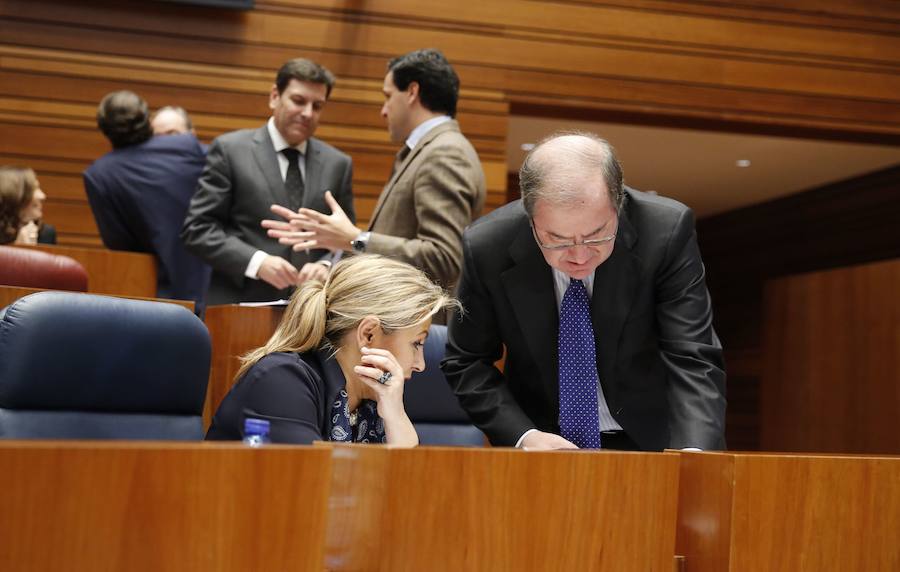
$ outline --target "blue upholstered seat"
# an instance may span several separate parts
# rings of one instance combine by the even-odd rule
[[[440,363],[444,355],[447,336],[446,325],[432,325],[424,349],[426,365],[426,370],[414,374],[404,388],[404,400],[407,413],[415,425],[421,445],[449,445],[482,446],[486,443],[483,433],[474,426],[452,392],[440,368]]]
[[[210,365],[210,340],[205,325],[186,308],[171,304],[92,295],[47,291],[23,297],[0,312],[0,438],[202,440],[202,413]]]

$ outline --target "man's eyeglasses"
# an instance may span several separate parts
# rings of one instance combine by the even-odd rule
[[[601,248],[606,244],[617,238],[615,233],[611,235],[597,239],[584,240],[581,242],[573,242],[557,244],[546,244],[541,241],[537,234],[533,221],[530,224],[533,235],[538,245],[545,250],[554,251],[560,251],[573,248],[579,246],[584,246],[590,248],[597,249]]]

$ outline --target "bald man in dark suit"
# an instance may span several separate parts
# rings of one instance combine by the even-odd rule
[[[653,451],[668,448],[720,449],[724,447],[725,376],[721,345],[712,326],[712,311],[690,210],[679,202],[623,187],[621,169],[609,144],[589,134],[563,134],[546,140],[528,155],[520,173],[523,199],[504,206],[473,224],[464,235],[464,263],[457,296],[466,310],[458,319],[449,319],[447,352],[441,367],[464,409],[494,445],[533,449],[604,448]],[[493,365],[506,352],[503,372]]]

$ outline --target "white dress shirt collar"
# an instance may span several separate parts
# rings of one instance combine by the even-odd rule
[[[554,268],[552,268],[557,303],[558,309],[560,306],[564,295],[569,285],[571,278],[565,273]],[[592,299],[594,276],[595,275],[592,273],[582,280],[588,295],[588,297]]]
[[[418,125],[410,134],[405,143],[408,148],[412,150],[421,139],[431,130],[437,126],[452,120],[452,118],[446,115],[441,115],[425,121]]]
[[[275,125],[273,116],[271,117],[266,125],[276,153],[280,154],[282,150],[292,146],[288,144],[280,133]],[[292,147],[299,151],[304,157],[307,149],[308,140],[306,140]]]

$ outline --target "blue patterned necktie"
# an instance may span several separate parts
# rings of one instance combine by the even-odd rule
[[[563,297],[560,309],[558,354],[559,358],[559,423],[562,436],[581,448],[600,448],[600,437],[597,388],[598,384],[594,334],[591,320],[589,299],[582,281],[572,279]]]

